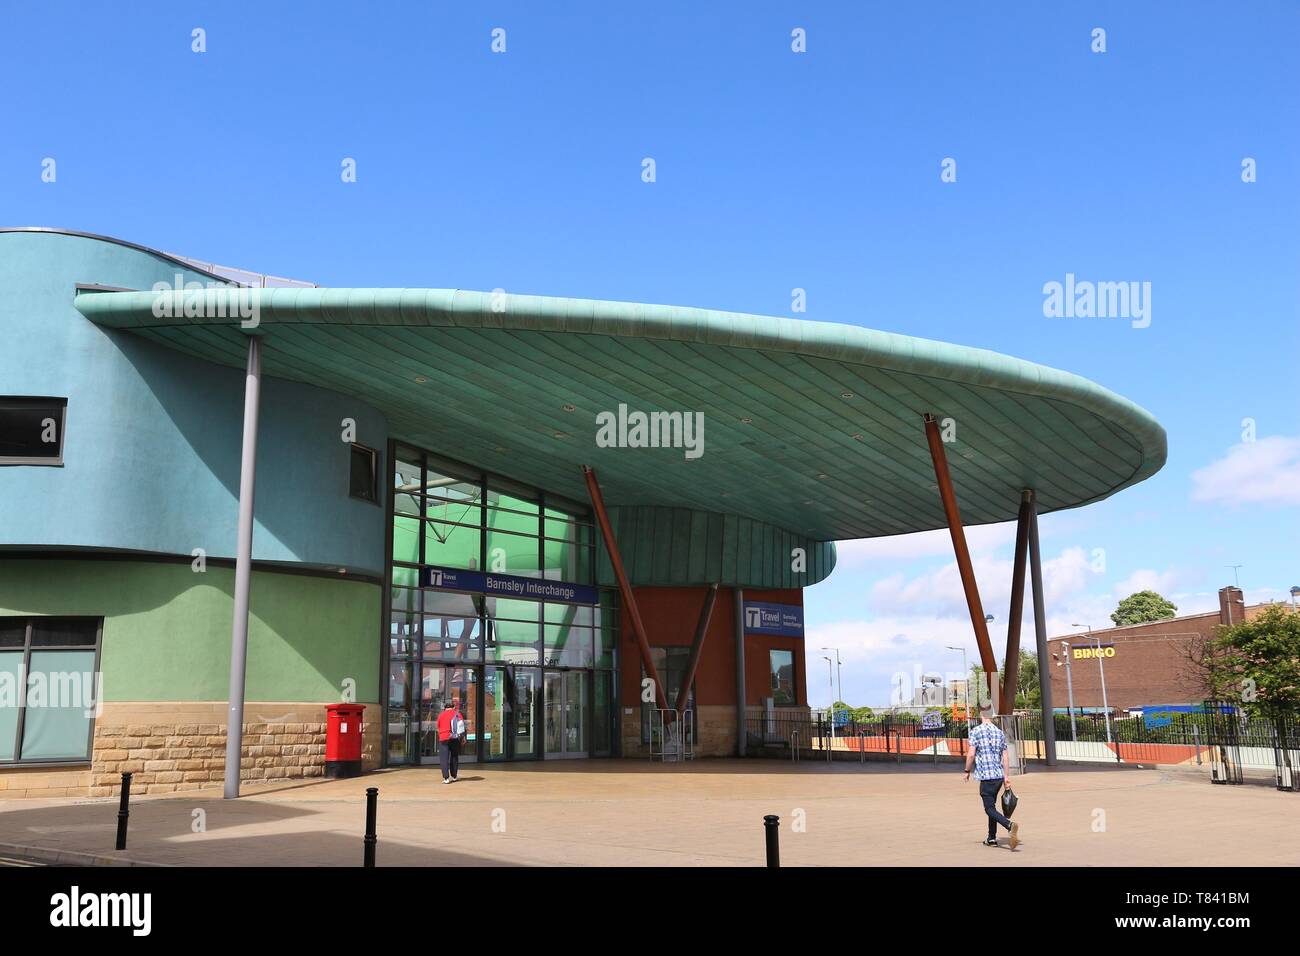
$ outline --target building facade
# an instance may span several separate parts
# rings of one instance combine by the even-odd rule
[[[1241,589],[1227,586],[1219,591],[1219,610],[1132,625],[1052,637],[1050,641],[1052,696],[1057,709],[1068,709],[1071,699],[1076,710],[1101,713],[1103,705],[1102,681],[1104,676],[1105,700],[1112,711],[1120,712],[1158,705],[1200,705],[1208,696],[1191,653],[1200,643],[1216,636],[1219,627],[1253,619],[1267,604],[1245,605]]]
[[[1090,381],[994,353],[854,327],[686,308],[433,289],[323,289],[180,258],[118,240],[54,229],[0,229],[0,786],[7,795],[109,794],[128,771],[138,791],[166,791],[323,775],[327,704],[363,703],[363,766],[421,765],[436,760],[433,721],[446,698],[458,700],[470,725],[465,760],[490,762],[651,755],[671,736],[700,755],[742,754],[768,723],[752,713],[808,709],[803,626],[804,590],[832,573],[836,540],[892,534],[997,521],[1094,502],[1154,473],[1165,460],[1165,433],[1145,411]],[[938,437],[939,421],[963,422],[950,469]]]

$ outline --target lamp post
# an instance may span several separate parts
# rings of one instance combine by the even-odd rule
[[[835,692],[833,666],[834,663],[830,657],[823,655],[823,659],[827,661],[828,665],[828,686],[830,695],[832,699],[828,708],[828,720],[830,724],[830,737],[833,744],[835,738],[833,717]]]
[[[1104,672],[1104,660],[1101,651],[1100,639],[1098,637],[1095,641],[1095,648],[1099,666],[1100,679],[1103,702],[1103,707],[1108,744],[1112,743],[1112,735]],[[1072,624],[1071,626],[1087,628],[1089,640],[1093,640],[1091,626],[1083,624]]]
[[[965,647],[947,646],[945,647],[951,650],[960,651],[962,656],[962,666],[965,716],[969,734],[971,726],[971,717],[969,703],[969,682],[970,676],[967,667],[967,657]]]
[[[989,697],[992,705],[993,711],[996,714],[1000,706],[999,700],[1000,696],[1000,679],[997,673],[990,675],[985,675],[988,686]],[[994,614],[985,614],[985,620],[986,624],[991,624],[995,619]]]
[[[1072,741],[1077,743],[1077,727],[1074,706],[1072,683],[1072,676],[1070,666],[1070,646],[1068,641],[1061,642],[1063,664],[1066,670],[1068,695],[1068,706],[1071,723]]]
[[[834,651],[835,655],[835,662],[834,660],[836,686],[833,700],[831,705],[832,721],[832,731],[834,726],[834,705],[836,701],[843,701],[842,682],[842,664],[838,648],[824,647],[821,650]]]

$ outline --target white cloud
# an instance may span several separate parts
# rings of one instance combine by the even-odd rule
[[[905,686],[914,686],[922,674],[940,673],[945,679],[961,676],[961,654],[950,647],[964,648],[968,665],[980,660],[955,561],[910,576],[897,572],[876,580],[869,590],[866,611],[853,619],[820,623],[810,620],[805,644],[809,695],[819,707],[828,701],[826,647],[838,649],[843,663],[844,697],[852,704],[886,705],[901,673]],[[1177,586],[1192,583],[1189,573],[1179,570],[1138,569],[1112,585],[1095,571],[1089,551],[1073,545],[1044,560],[1043,574],[1048,638],[1079,634],[1087,624],[1097,629],[1112,626],[1109,616],[1120,598],[1147,588],[1189,599],[1178,603],[1180,613],[1195,613],[1217,606],[1217,597],[1177,593]],[[986,554],[973,560],[985,611],[996,616],[989,629],[994,652],[1000,662],[1005,651],[1012,559]],[[1035,644],[1032,596],[1027,579],[1020,646],[1031,651]]]
[[[909,534],[875,538],[849,540],[836,542],[837,556],[837,567],[843,568],[879,561],[893,562],[918,558],[938,556],[952,553],[952,541],[947,528]],[[1015,539],[1015,522],[1003,522],[995,524],[967,527],[965,531],[968,547],[972,554],[990,553]]]
[[[1115,585],[1113,593],[1118,600],[1140,591],[1149,590],[1154,591],[1166,597],[1181,585],[1185,585],[1184,575],[1175,569],[1162,572],[1151,569],[1138,569],[1129,576]]]
[[[1300,505],[1300,438],[1272,436],[1252,442],[1246,442],[1230,447],[1225,456],[1192,473],[1192,499],[1196,501],[1238,504],[1252,503],[1282,505]]]

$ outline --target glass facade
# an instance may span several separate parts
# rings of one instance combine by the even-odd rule
[[[389,562],[386,725],[386,759],[389,764],[437,762],[436,732],[431,729],[445,698],[457,700],[470,727],[461,760],[501,760],[612,755],[615,740],[617,608],[614,592],[595,589],[595,536],[589,508],[443,459],[426,451],[398,444],[391,448],[393,480],[390,508],[392,548]],[[487,593],[481,573],[577,584],[590,603],[564,603]],[[429,586],[432,570],[464,571],[472,589],[452,590]]]

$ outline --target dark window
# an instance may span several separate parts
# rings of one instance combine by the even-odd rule
[[[0,397],[0,464],[18,465],[31,464],[62,465],[62,444],[67,400],[63,398]]]
[[[355,443],[350,446],[350,496],[364,500],[377,503],[378,467],[378,456],[375,450]]]

